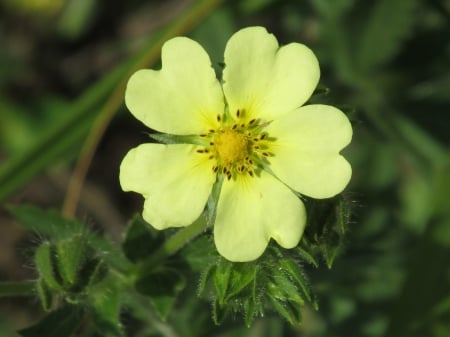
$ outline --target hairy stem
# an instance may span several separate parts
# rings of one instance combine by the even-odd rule
[[[139,266],[139,270],[150,270],[157,265],[163,261],[168,257],[174,254],[179,250],[186,244],[193,239],[203,232],[207,227],[208,223],[206,215],[201,215],[196,221],[189,226],[184,228],[180,230],[175,234],[163,243],[161,247],[156,250],[152,255]]]

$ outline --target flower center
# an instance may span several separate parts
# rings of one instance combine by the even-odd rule
[[[242,160],[246,157],[248,153],[248,148],[247,150],[248,143],[247,139],[244,134],[231,130],[224,130],[217,135],[215,139],[214,144],[216,151],[223,163],[228,165],[233,164]]]
[[[272,151],[274,139],[272,138],[264,131],[269,123],[258,119],[252,119],[247,121],[243,118],[245,110],[237,110],[230,120],[224,120],[223,115],[217,115],[217,121],[221,124],[217,129],[211,129],[206,133],[198,135],[204,139],[205,147],[197,149],[197,153],[209,156],[207,159],[212,161],[212,169],[214,173],[222,174],[226,176],[228,180],[233,179],[238,175],[247,174],[253,178],[265,166],[270,165],[270,157],[274,156]]]

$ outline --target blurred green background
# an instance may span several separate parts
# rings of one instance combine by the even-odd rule
[[[275,316],[259,319],[251,329],[244,328],[241,320],[231,320],[218,329],[207,319],[202,319],[203,329],[192,329],[176,322],[165,336],[266,336],[353,337],[450,336],[450,20],[450,0],[289,0],[200,1],[178,0],[159,1],[81,0],[0,0],[0,203],[32,203],[42,207],[62,208],[70,214],[70,196],[76,195],[77,184],[69,182],[74,168],[83,173],[83,163],[90,167],[82,190],[77,215],[99,231],[104,231],[118,240],[128,217],[141,208],[139,196],[124,194],[118,184],[118,166],[128,149],[147,140],[146,129],[127,112],[123,104],[123,89],[129,75],[137,68],[158,66],[158,55],[162,42],[174,35],[187,35],[199,41],[210,54],[213,64],[219,69],[226,41],[239,28],[251,25],[262,25],[275,34],[281,44],[296,41],[306,44],[315,51],[321,65],[321,85],[331,90],[320,101],[339,107],[347,112],[354,126],[354,140],[344,152],[354,168],[352,182],[345,192],[353,207],[349,232],[340,255],[331,271],[325,267],[310,270],[311,284],[319,299],[320,310],[305,309],[303,326],[291,327]],[[5,282],[35,278],[29,263],[29,250],[39,239],[38,234],[25,232],[2,210],[0,214],[0,279]],[[0,301],[0,336],[15,336],[14,330],[29,325],[42,315],[36,299],[8,298]],[[182,312],[193,310],[195,304],[185,303]]]

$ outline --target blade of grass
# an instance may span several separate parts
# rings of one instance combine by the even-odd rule
[[[73,150],[79,147],[80,142],[85,138],[96,117],[103,111],[116,111],[122,102],[123,91],[126,81],[133,72],[147,65],[157,58],[163,42],[172,36],[186,32],[193,27],[222,2],[222,0],[204,0],[198,2],[185,12],[171,25],[154,36],[136,57],[126,61],[87,90],[65,113],[63,117],[52,125],[41,134],[37,136],[35,141],[29,149],[7,161],[0,169],[0,202],[4,201],[55,161],[63,157],[68,157],[68,153],[74,155]],[[95,141],[91,141],[94,146],[90,146],[95,149]],[[105,102],[109,97],[110,101]]]

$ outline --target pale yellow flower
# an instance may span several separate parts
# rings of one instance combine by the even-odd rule
[[[352,130],[349,120],[339,109],[326,105],[303,105],[309,98],[317,85],[320,74],[318,62],[311,50],[299,43],[292,43],[280,48],[275,37],[261,27],[249,27],[236,32],[227,43],[224,57],[223,84],[217,80],[208,55],[198,43],[185,37],[176,37],[166,42],[162,49],[162,67],[160,71],[140,70],[130,78],[125,97],[126,104],[133,115],[147,126],[160,132],[177,135],[191,135],[192,144],[143,144],[131,150],[122,161],[120,172],[120,182],[123,190],[139,192],[145,198],[143,218],[157,229],[187,226],[197,219],[203,211],[218,176],[225,176],[220,193],[214,227],[214,240],[220,254],[231,261],[249,261],[258,258],[264,251],[271,238],[284,248],[292,248],[297,245],[303,233],[306,221],[306,213],[303,203],[296,192],[314,198],[328,198],[342,192],[351,178],[351,166],[339,153],[351,140]]]

